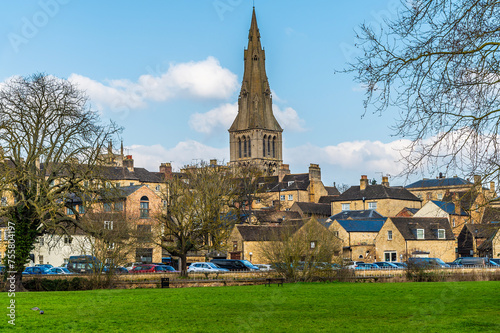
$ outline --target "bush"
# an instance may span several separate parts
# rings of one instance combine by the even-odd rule
[[[85,278],[75,277],[70,280],[68,279],[57,279],[37,278],[39,277],[22,282],[25,288],[30,291],[68,291],[87,290],[92,289],[89,281]]]

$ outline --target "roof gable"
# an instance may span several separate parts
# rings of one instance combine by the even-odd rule
[[[406,186],[407,189],[414,188],[422,188],[443,187],[453,186],[466,185],[472,185],[472,183],[468,181],[458,177],[454,177],[453,178],[449,178],[427,179],[423,179]]]
[[[386,220],[386,218],[382,219],[372,220],[335,220],[348,232],[379,232]]]
[[[395,199],[413,201],[422,201],[406,189],[402,187],[389,187],[382,185],[368,185],[364,190],[360,190],[360,186],[352,186],[346,191],[331,201],[343,201],[364,200],[387,199]]]
[[[424,229],[424,240],[454,240],[455,238],[447,218],[421,217],[393,217],[389,218],[404,238],[406,240],[417,240],[417,229]],[[438,229],[445,229],[445,239],[439,239],[438,237]]]

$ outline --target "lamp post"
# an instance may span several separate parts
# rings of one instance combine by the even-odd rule
[[[251,252],[249,252],[249,256],[250,258],[249,257],[250,261],[249,259],[250,263],[252,261],[252,257],[253,253]]]

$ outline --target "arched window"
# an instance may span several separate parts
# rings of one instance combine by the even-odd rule
[[[269,135],[267,145],[268,145],[267,149],[268,155],[269,157],[271,154],[271,138]]]
[[[149,218],[149,200],[147,196],[143,196],[140,200],[140,218]]]
[[[251,157],[251,140],[249,136],[248,138],[248,142],[247,140],[248,148],[248,157]]]
[[[243,143],[244,148],[244,152],[243,156],[246,157],[247,157],[247,144],[246,137],[244,137],[243,140],[244,140]]]
[[[276,144],[276,137],[273,137],[272,146],[273,154],[273,158],[277,157],[276,156],[275,150]]]
[[[267,156],[266,155],[266,137],[267,139],[266,135],[264,135],[263,142],[263,157]]]
[[[238,141],[238,155],[240,159],[242,156],[242,151],[241,142],[241,138],[239,138]]]

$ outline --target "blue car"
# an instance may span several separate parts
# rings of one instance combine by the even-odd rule
[[[367,263],[358,263],[355,269],[361,270],[365,270],[380,269],[380,267],[375,264]]]
[[[397,265],[390,262],[375,262],[375,266],[376,264],[379,268],[386,269],[398,269],[399,267]]]
[[[26,267],[24,271],[21,273],[24,275],[36,275],[51,274],[49,269],[48,269],[44,267]]]

